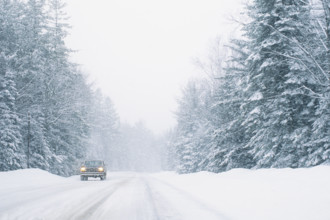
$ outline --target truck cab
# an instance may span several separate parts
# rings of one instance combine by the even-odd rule
[[[93,177],[95,178],[100,177],[100,180],[105,180],[107,172],[105,163],[101,160],[88,160],[84,161],[80,168],[80,177],[81,181],[89,180],[88,179],[88,177]]]

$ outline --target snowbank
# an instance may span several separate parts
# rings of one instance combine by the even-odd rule
[[[1,178],[0,186],[9,186],[13,187],[32,186],[36,186],[47,185],[51,184],[51,185],[60,183],[65,182],[66,178],[51,174],[49,172],[38,169],[24,169],[20,170],[4,172],[0,172],[0,180]],[[0,189],[1,190],[2,187]]]
[[[223,213],[230,219],[239,220],[266,220],[277,219],[286,220],[292,220],[296,219],[303,220],[330,220],[330,166],[317,166],[319,167],[300,169],[268,169],[254,170],[236,169],[226,172],[218,174],[203,172],[192,174],[179,175],[171,172],[161,173],[152,176],[194,196],[201,201],[213,207]]]

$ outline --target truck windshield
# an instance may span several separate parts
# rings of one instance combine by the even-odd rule
[[[85,165],[88,166],[101,166],[102,165],[102,161],[85,161]]]

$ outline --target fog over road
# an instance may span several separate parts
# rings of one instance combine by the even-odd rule
[[[216,219],[227,219],[221,213],[201,202],[193,196],[162,180],[156,178],[151,175],[131,172],[124,173],[108,173],[108,179],[104,181],[92,178],[88,181],[80,181],[78,176],[71,177],[60,181],[56,180],[52,183],[50,180],[45,184],[40,185],[27,183],[26,187],[22,182],[21,187],[9,186],[7,190],[2,189],[0,196],[0,201],[6,201],[0,203],[0,220],[24,219],[39,220],[71,219],[83,220],[92,219],[131,220],[182,220],[205,219],[209,220]]]

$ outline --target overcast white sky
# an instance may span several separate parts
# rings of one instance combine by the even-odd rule
[[[89,74],[97,86],[101,88],[104,94],[110,97],[113,101],[122,121],[133,124],[138,121],[143,121],[147,127],[156,133],[160,133],[167,130],[175,124],[175,117],[173,113],[177,107],[176,100],[180,95],[181,89],[186,83],[188,79],[199,72],[192,62],[195,57],[203,58],[210,43],[218,36],[228,36],[232,31],[235,25],[230,22],[228,18],[233,14],[237,14],[241,9],[241,0],[67,0],[67,8],[72,28],[66,44],[71,48],[78,51],[73,57],[74,61],[82,65],[82,69]]]

